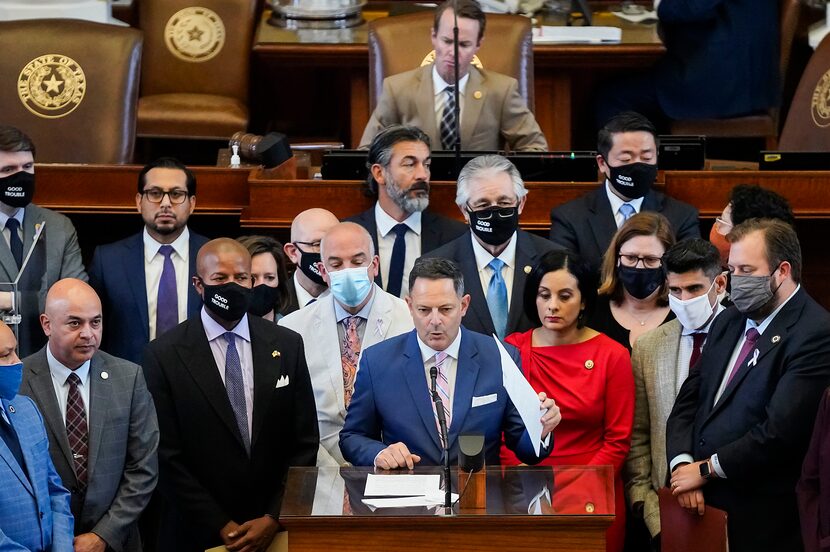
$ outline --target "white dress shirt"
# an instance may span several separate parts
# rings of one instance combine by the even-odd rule
[[[235,343],[241,364],[249,435],[251,438],[252,424],[253,400],[254,385],[253,380],[253,365],[251,341],[247,315],[246,314],[232,330],[227,330],[211,318],[203,305],[200,315],[210,347],[211,351],[223,383],[225,385],[225,365],[228,343],[223,336],[226,332],[230,331],[236,335]]]
[[[439,75],[435,66],[433,64],[432,75],[436,124],[436,128],[440,130],[444,107],[448,100],[445,88],[450,85]],[[460,103],[459,108],[459,129],[463,114],[465,102],[464,97],[467,83],[469,79],[469,72],[459,80],[459,99]],[[440,149],[441,143],[436,146],[432,146]]]
[[[612,191],[610,182],[606,178],[606,191],[616,223],[618,228],[626,221],[622,213],[620,213],[620,208],[625,202]],[[634,209],[636,214],[640,213],[644,197],[639,197],[628,202]]]
[[[507,290],[508,311],[509,311],[512,299],[512,286],[514,277],[516,261],[516,252],[517,234],[515,231],[507,246],[498,257],[505,264],[502,268],[502,276],[505,282]],[[495,257],[481,245],[471,232],[470,236],[475,257],[481,284],[485,298],[487,297],[489,284],[494,272],[488,265]]]
[[[385,287],[389,285],[389,273],[392,254],[396,236],[392,229],[399,223],[382,209],[379,203],[375,203],[375,210],[381,277]],[[408,295],[408,276],[414,265],[415,260],[421,256],[421,212],[415,212],[402,222],[409,228],[405,235],[404,240],[406,248],[403,271],[401,290],[401,297]]]
[[[67,382],[68,377],[73,373],[77,374],[80,379],[80,383],[78,387],[81,397],[83,401],[87,419],[89,422],[90,394],[90,361],[88,360],[75,370],[72,370],[61,363],[54,357],[49,346],[46,349],[47,360],[55,393],[60,411],[62,420],[66,423],[66,411],[68,399],[69,385]]]
[[[145,281],[148,309],[149,331],[150,341],[156,338],[157,298],[159,285],[164,265],[164,256],[158,252],[162,245],[150,236],[145,226],[143,233]],[[187,317],[187,304],[189,281],[189,231],[186,226],[181,235],[171,244],[174,252],[171,256],[176,275],[178,316],[178,321],[182,323]]]
[[[448,383],[448,390],[450,401],[448,408],[451,413],[453,409],[454,391],[456,382],[458,357],[462,333],[459,327],[458,334],[452,343],[443,351],[447,353],[447,356],[442,367],[442,371],[446,376]],[[417,340],[423,361],[427,387],[431,397],[432,382],[430,374],[431,368],[435,366],[435,355],[440,352],[433,349],[424,343],[418,335]],[[452,423],[452,417],[449,421]]]
[[[725,309],[718,300],[715,307],[715,311],[714,315],[707,324],[700,328],[696,329],[689,329],[681,326],[681,336],[678,351],[678,359],[676,367],[676,378],[675,397],[679,393],[680,389],[688,376],[689,370],[689,365],[694,347],[694,340],[693,335],[696,333],[706,333],[707,337],[704,342],[701,348],[701,353],[708,340],[708,333],[712,323],[717,316]]]

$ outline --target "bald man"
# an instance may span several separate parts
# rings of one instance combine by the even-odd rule
[[[71,492],[71,510],[75,520],[74,552],[140,552],[142,547],[136,522],[149,501],[158,479],[157,453],[159,433],[155,411],[140,366],[98,350],[103,328],[101,302],[92,287],[79,279],[62,279],[49,288],[40,324],[49,341],[40,351],[24,359],[24,376],[21,393],[32,398],[42,413],[49,438],[51,458],[64,484]]]
[[[315,345],[306,348],[306,359],[313,384],[320,438],[317,464],[321,466],[337,466],[345,463],[339,447],[339,433],[343,426],[353,390],[360,351],[383,340],[410,331],[414,326],[404,301],[386,292],[375,283],[379,263],[370,234],[361,226],[351,221],[334,225],[321,240],[321,275],[332,291],[311,305],[281,318],[279,324],[300,333],[305,343]]]
[[[314,302],[329,290],[320,273],[318,266],[320,259],[320,242],[324,234],[340,222],[330,211],[319,208],[313,208],[302,212],[296,216],[291,225],[290,241],[284,245],[284,251],[288,257],[297,267],[289,283],[289,289],[291,293],[291,300],[287,312],[293,312]]]
[[[145,351],[144,370],[156,404],[161,432],[159,489],[163,497],[157,552],[198,552],[224,544],[230,551],[263,552],[276,534],[284,481],[288,466],[314,465],[319,440],[312,389],[300,335],[258,317],[246,315],[251,291],[251,258],[246,248],[234,240],[223,238],[210,241],[197,252],[197,273],[192,282],[204,303],[199,316],[190,319],[150,343]]]

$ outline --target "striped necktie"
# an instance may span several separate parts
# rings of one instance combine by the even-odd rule
[[[436,390],[442,401],[448,431],[451,424],[451,407],[449,389],[449,382],[444,364],[448,356],[444,350],[435,354],[435,368],[437,369]],[[433,401],[433,408],[439,435],[442,447],[446,447],[441,434],[440,422],[439,422],[435,403]]]

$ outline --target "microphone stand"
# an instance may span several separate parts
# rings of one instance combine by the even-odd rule
[[[437,368],[433,366],[430,370],[432,401],[433,400],[435,406],[440,428],[443,447],[442,458],[443,462],[445,485],[445,513],[450,513],[452,508],[451,489],[451,474],[447,424],[442,400],[436,390]]]
[[[454,24],[453,28],[454,72],[455,81],[454,94],[455,100],[454,109],[456,132],[454,148],[455,158],[455,167],[456,179],[462,168],[461,157],[460,122],[460,100],[459,77],[459,33],[457,11],[454,1],[453,3],[453,16]]]

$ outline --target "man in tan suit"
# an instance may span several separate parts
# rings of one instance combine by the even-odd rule
[[[677,317],[640,337],[634,345],[632,359],[635,381],[635,414],[630,453],[624,466],[628,499],[635,517],[643,519],[652,537],[656,539],[661,531],[657,490],[667,482],[666,441],[665,427],[677,394],[705,345],[707,332],[713,320],[723,309],[718,297],[725,293],[726,277],[721,271],[719,251],[708,241],[696,238],[683,241],[670,248],[665,255],[663,261],[667,273],[670,307]]]
[[[533,115],[518,91],[518,82],[510,77],[471,66],[472,59],[480,47],[486,24],[485,16],[476,0],[455,0],[457,12],[459,51],[460,141],[462,150],[499,150],[508,147],[513,151],[547,151],[547,142]],[[377,132],[394,123],[419,127],[429,136],[434,149],[452,150],[455,142],[454,87],[455,79],[453,56],[453,0],[447,0],[437,10],[431,37],[436,59],[433,64],[392,76],[384,80],[382,94],[360,141],[360,148],[368,148]]]

